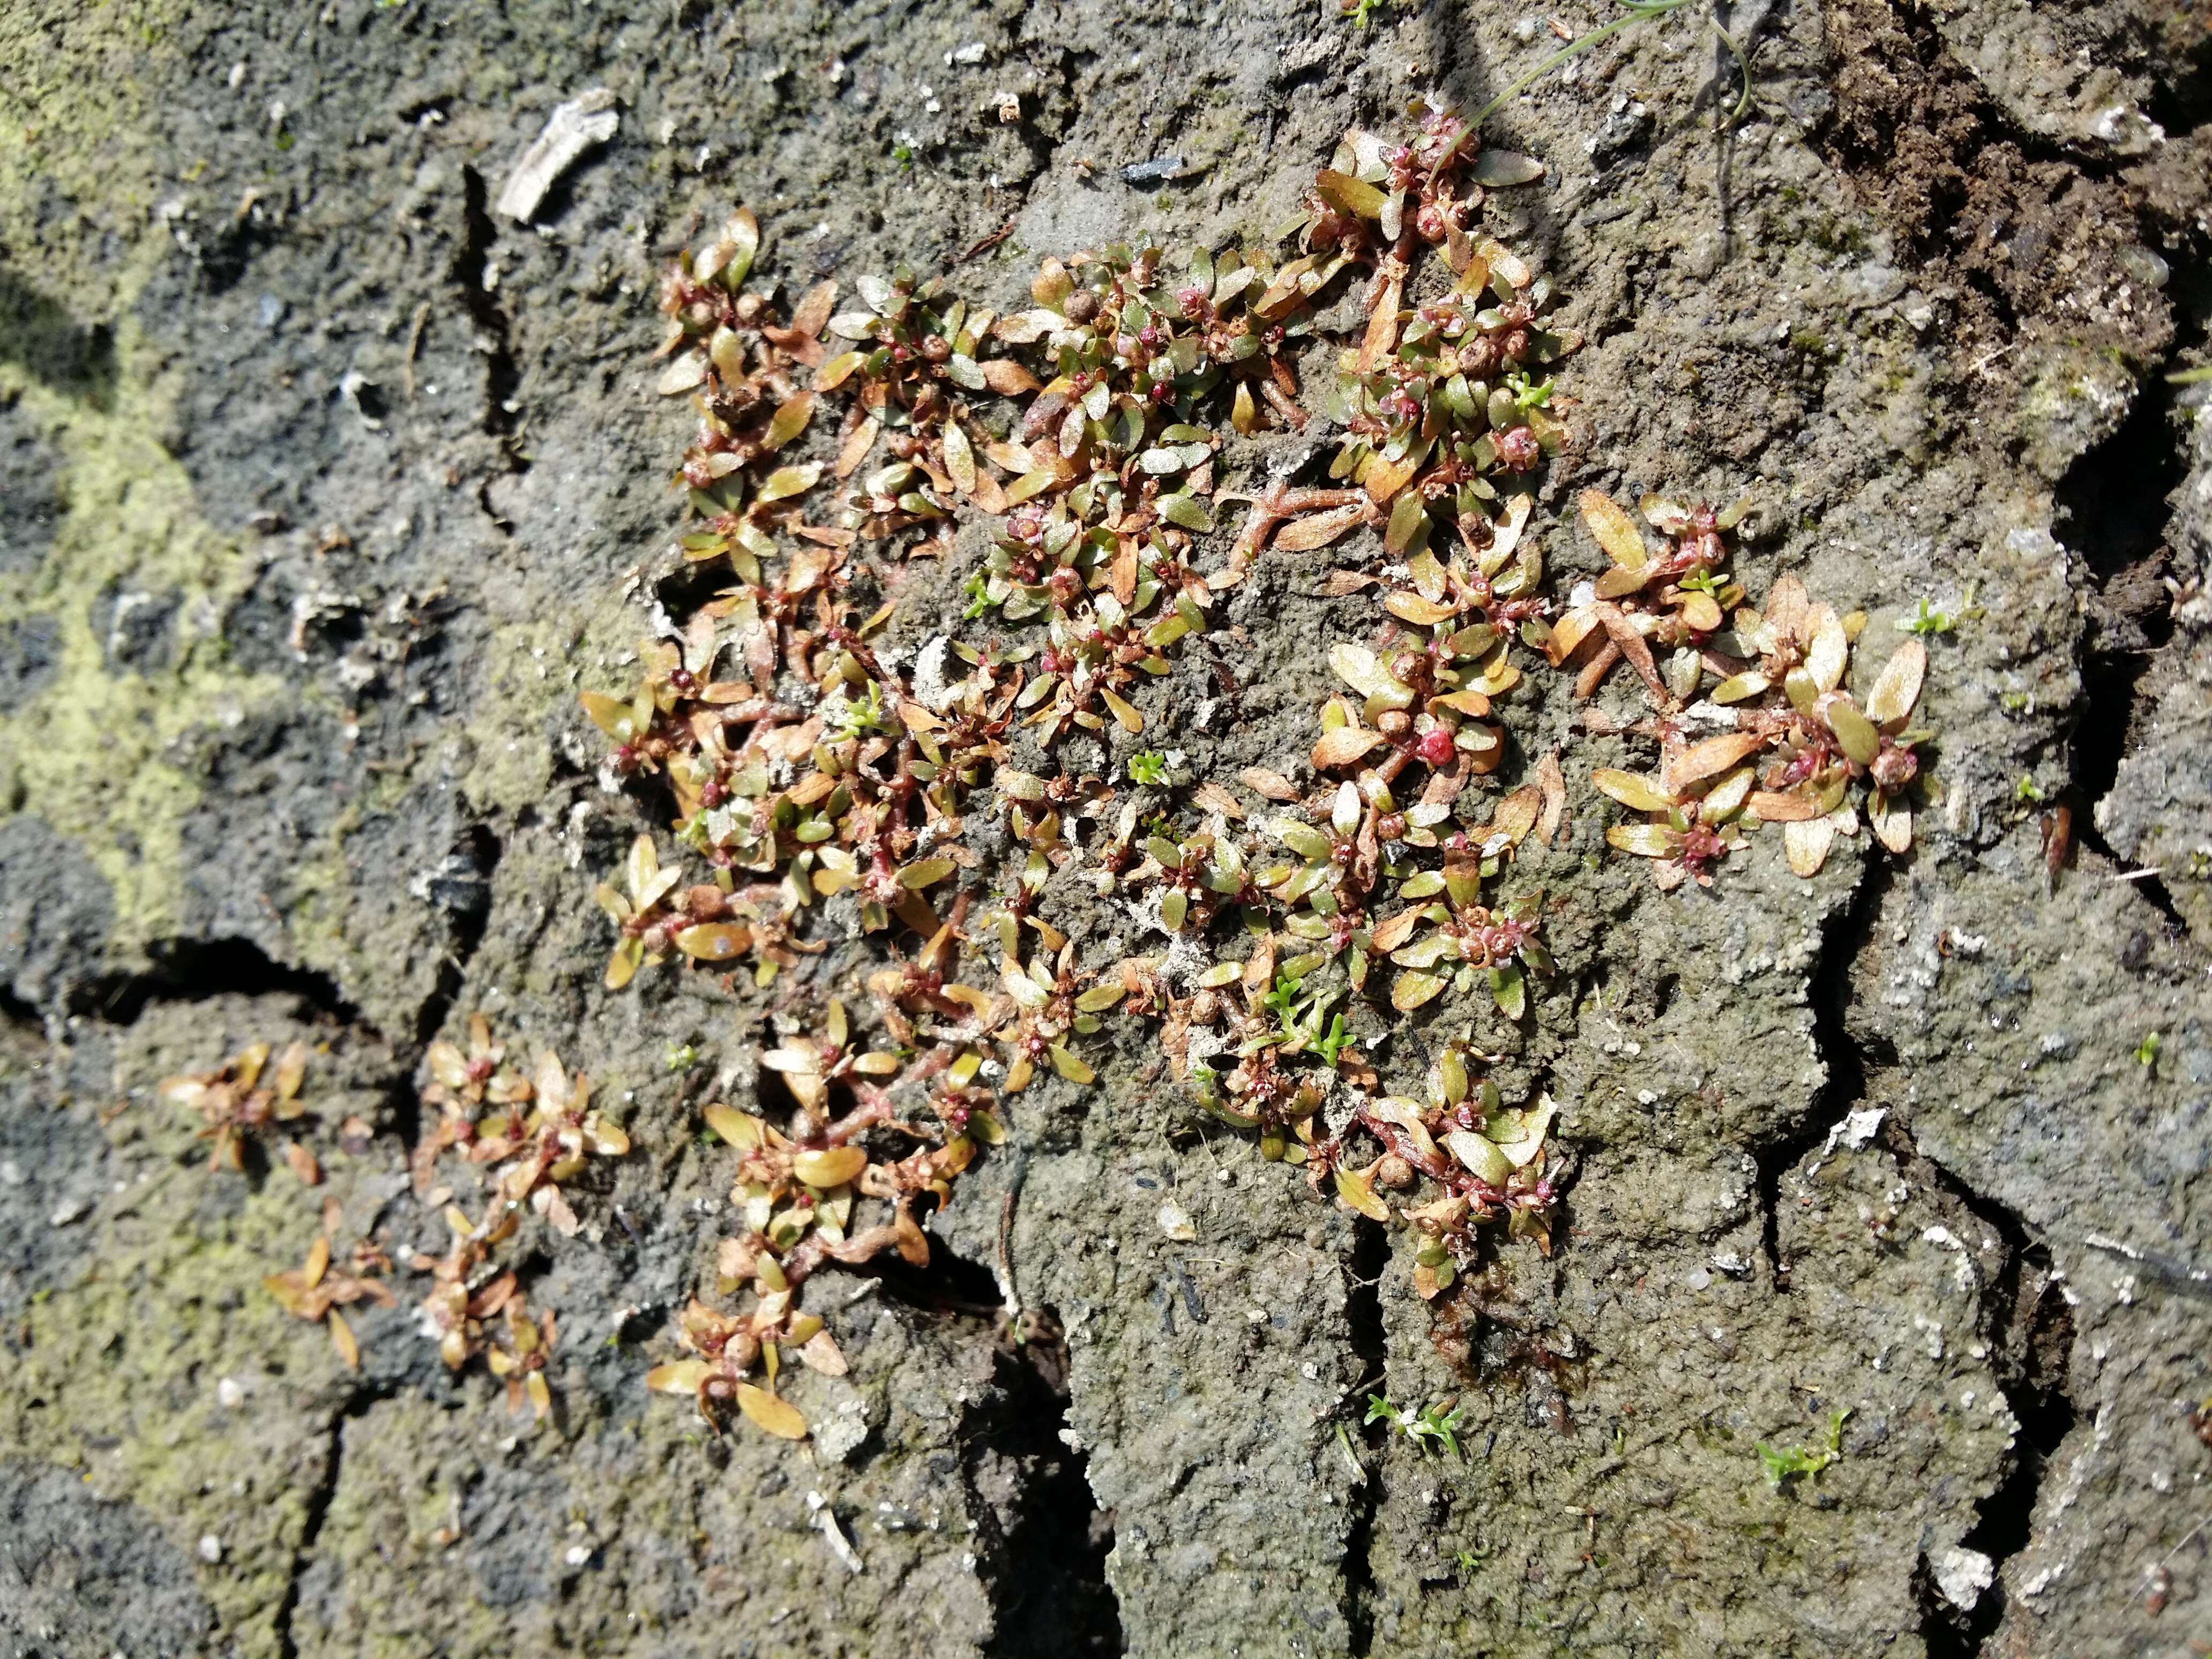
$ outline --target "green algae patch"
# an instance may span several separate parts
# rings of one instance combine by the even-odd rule
[[[287,1175],[251,1194],[241,1177],[206,1176],[195,1150],[162,1168],[98,1220],[98,1245],[77,1279],[25,1310],[17,1323],[9,1388],[0,1391],[0,1447],[75,1469],[100,1498],[131,1501],[201,1565],[198,1586],[244,1655],[277,1652],[275,1624],[325,1453],[330,1391],[343,1384],[341,1366],[322,1332],[287,1317],[258,1285],[264,1272],[303,1256],[316,1222]],[[220,1378],[240,1380],[240,1404],[223,1403]]]
[[[26,363],[64,384],[84,384],[72,349],[91,333],[53,301],[33,299],[24,287],[66,298],[80,318],[121,315],[166,251],[167,237],[145,234],[165,180],[149,82],[174,81],[185,72],[165,5],[35,0],[0,13],[0,58],[10,70],[0,89],[0,125],[10,137],[0,149],[0,242],[12,266],[0,274],[0,317],[13,309],[36,325],[27,331],[0,331],[0,361]]]
[[[558,734],[580,723],[578,689],[594,685],[593,677],[579,665],[593,660],[598,636],[623,637],[621,628],[635,632],[634,619],[618,616],[613,623],[562,606],[539,615],[503,622],[488,638],[482,690],[467,725],[471,762],[464,784],[471,804],[477,809],[514,812],[544,801],[553,779]]]
[[[173,392],[167,375],[139,376],[136,325],[125,323],[116,345],[119,370],[106,407],[55,390],[12,367],[0,367],[0,389],[59,455],[66,507],[43,559],[33,570],[0,576],[0,623],[40,613],[58,619],[57,661],[53,677],[0,724],[0,792],[14,810],[36,814],[79,845],[113,890],[116,920],[112,946],[131,952],[176,930],[185,869],[182,827],[204,788],[192,757],[201,740],[283,705],[289,695],[276,677],[240,672],[220,635],[225,613],[250,586],[255,570],[246,551],[206,521],[182,465],[153,438]],[[135,660],[125,632],[131,612],[147,606],[167,616],[165,638]]]

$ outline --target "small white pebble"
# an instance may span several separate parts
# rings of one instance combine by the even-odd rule
[[[234,1378],[225,1376],[218,1380],[216,1394],[219,1403],[226,1408],[235,1409],[242,1406],[246,1397],[242,1385]]]
[[[224,1547],[220,1539],[213,1534],[203,1534],[198,1544],[198,1553],[204,1561],[212,1564],[221,1561]]]
[[[1195,1238],[1196,1231],[1190,1217],[1179,1205],[1170,1202],[1161,1205],[1158,1213],[1158,1222],[1163,1232],[1171,1239],[1188,1242]]]
[[[570,1567],[582,1567],[591,1559],[592,1551],[588,1546],[579,1544],[571,1547],[565,1552],[564,1559]]]

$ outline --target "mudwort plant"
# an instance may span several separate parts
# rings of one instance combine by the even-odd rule
[[[1557,834],[1567,799],[1556,756],[1486,808],[1479,785],[1509,758],[1498,708],[1535,663],[1571,672],[1586,700],[1624,663],[1643,684],[1659,773],[1596,772],[1595,788],[1644,817],[1607,833],[1673,882],[1702,880],[1762,822],[1781,822],[1791,867],[1809,876],[1863,816],[1887,846],[1909,847],[1923,649],[1909,640],[1860,706],[1844,684],[1863,617],[1838,615],[1785,576],[1758,611],[1730,571],[1726,538],[1744,514],[1648,496],[1638,523],[1595,489],[1580,506],[1612,568],[1558,607],[1547,591],[1534,486],[1573,439],[1560,377],[1578,347],[1551,282],[1483,228],[1486,196],[1540,179],[1540,163],[1486,149],[1453,111],[1423,105],[1406,143],[1348,132],[1280,243],[1110,248],[1044,261],[1020,307],[997,312],[904,270],[860,281],[855,304],[818,285],[781,321],[772,291],[746,288],[760,234],[745,212],[669,276],[664,392],[691,396],[701,422],[681,475],[695,516],[682,556],[726,568],[729,585],[641,654],[638,685],[585,696],[621,775],[664,776],[676,805],[670,856],[705,866],[690,883],[647,836],[600,900],[618,929],[610,984],[672,958],[723,972],[748,957],[759,983],[849,928],[887,960],[821,1017],[762,1055],[796,1103],[788,1121],[718,1103],[707,1118],[733,1158],[734,1233],[652,1386],[788,1436],[805,1425],[775,1392],[784,1358],[842,1370],[833,1336],[799,1300],[815,1270],[891,1253],[927,1260],[923,1218],[1005,1128],[1006,1103],[1047,1073],[1077,1088],[1096,1080],[1081,1044],[1107,1018],[1145,1020],[1188,1099],[1358,1214],[1407,1229],[1419,1293],[1443,1296],[1475,1261],[1486,1223],[1551,1249],[1553,1103],[1505,1101],[1463,1036],[1443,1045],[1418,1091],[1390,1092],[1366,1055],[1388,1019],[1481,992],[1498,1019],[1522,1021],[1552,962],[1542,939],[1546,896],[1512,881],[1518,853]],[[1374,600],[1375,631],[1332,646],[1304,784],[1269,769],[1191,778],[1157,746],[1150,691],[1267,556],[1310,555],[1365,530],[1380,558],[1328,573],[1324,592]],[[908,654],[881,647],[896,610],[879,562],[940,559],[969,521],[988,530],[952,628]],[[1325,480],[1238,492],[1222,475],[1226,436],[1334,428]],[[1064,873],[1136,914],[1153,945],[1091,963],[1046,913]],[[1360,276],[1356,339],[1334,346],[1320,319],[1340,278]],[[1121,759],[1124,789],[1059,760],[1079,736]],[[989,821],[1012,855],[987,860],[971,830]]]
[[[1908,850],[1929,733],[1912,724],[1937,621],[1920,617],[1860,697],[1850,671],[1866,624],[1782,575],[1755,609],[1729,556],[1746,511],[1646,495],[1633,515],[1595,488],[1577,501],[1607,568],[1561,596],[1547,579],[1541,488],[1573,447],[1573,332],[1553,282],[1492,233],[1488,200],[1542,179],[1537,160],[1482,146],[1474,121],[1425,101],[1402,140],[1348,131],[1281,231],[1182,248],[1116,246],[1046,259],[1003,310],[907,269],[815,284],[788,304],[758,275],[763,228],[742,207],[665,274],[659,391],[696,416],[672,479],[685,505],[673,555],[691,598],[640,642],[628,677],[580,693],[607,745],[605,780],[653,810],[595,896],[611,927],[605,987],[681,972],[781,990],[750,1102],[724,1087],[700,1109],[733,1223],[646,1382],[722,1430],[738,1419],[793,1440],[810,1427],[781,1389],[791,1364],[841,1376],[847,1358],[805,1290],[818,1270],[930,1259],[927,1223],[980,1157],[1010,1140],[1025,1091],[1092,1086],[1105,1024],[1139,1021],[1190,1109],[1240,1133],[1348,1212],[1401,1231],[1420,1297],[1450,1297],[1496,1231],[1553,1249],[1559,1175],[1552,1099],[1506,1097],[1476,1033],[1527,1023],[1556,971],[1545,931],[1563,904],[1524,868],[1562,833],[1570,799],[1559,752],[1517,757],[1504,711],[1534,674],[1568,673],[1588,732],[1656,752],[1656,771],[1594,769],[1591,787],[1627,811],[1605,840],[1652,863],[1662,887],[1707,883],[1769,823],[1802,877],[1863,826],[1893,852]],[[526,1225],[575,1234],[594,1165],[626,1154],[629,1139],[550,1050],[526,1067],[479,1017],[429,1048],[413,1185],[448,1224],[444,1254],[402,1253],[431,1283],[421,1317],[455,1370],[477,1358],[542,1417],[557,1322],[530,1309],[515,1264]],[[1205,776],[1175,743],[1163,696],[1262,565],[1334,549],[1317,594],[1360,619],[1329,646],[1288,767]],[[218,1163],[297,1109],[297,1066],[260,1086],[265,1049],[164,1091],[203,1114]],[[270,1290],[303,1318],[390,1293],[374,1250],[333,1267],[327,1242]],[[1250,439],[1314,438],[1314,477],[1244,477]],[[1370,1410],[1421,1444],[1455,1445],[1455,1413]],[[1419,1079],[1387,1082],[1375,1055],[1419,1017]],[[1079,901],[1127,918],[1106,950],[1066,907]],[[840,940],[860,944],[862,967],[792,975]],[[960,598],[926,617],[901,608],[940,591]]]

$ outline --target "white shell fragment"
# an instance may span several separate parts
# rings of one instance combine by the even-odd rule
[[[529,222],[554,183],[586,150],[611,138],[620,123],[615,94],[600,87],[556,108],[535,141],[526,149],[507,179],[495,204],[495,211],[519,222]]]
[[[826,1498],[819,1492],[808,1492],[805,1501],[811,1516],[811,1524],[823,1534],[832,1553],[849,1573],[857,1575],[864,1571],[864,1562],[837,1522]]]

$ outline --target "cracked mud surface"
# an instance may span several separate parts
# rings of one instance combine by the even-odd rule
[[[1706,891],[1666,896],[1606,852],[1590,766],[1648,763],[1636,740],[1589,736],[1558,684],[1531,683],[1506,711],[1521,757],[1566,744],[1570,828],[1527,860],[1562,967],[1521,1028],[1474,1022],[1506,1093],[1548,1087],[1577,1168],[1555,1255],[1503,1243],[1441,1321],[1409,1291],[1407,1251],[1173,1099],[1144,1027],[1120,1025],[1095,1089],[1035,1088],[1012,1115],[1020,1146],[965,1177],[925,1273],[823,1281],[851,1375],[789,1384],[843,1454],[705,1431],[640,1382],[712,1256],[728,1175],[695,1127],[711,1085],[748,1096],[769,1000],[671,971],[610,996],[591,889],[644,818],[595,778],[603,746],[574,701],[633,647],[664,575],[685,412],[650,396],[659,264],[739,199],[759,209],[786,281],[947,264],[1011,222],[959,275],[980,295],[1012,295],[1037,255],[1148,233],[1170,244],[1279,224],[1339,131],[1432,88],[1474,105],[1547,47],[1541,16],[1487,5],[1392,6],[1357,34],[1316,5],[1186,6],[1130,22],[1081,5],[398,7],[338,0],[324,8],[16,5],[1,19],[0,274],[0,1639],[11,1655],[393,1653],[2183,1655],[2212,1637],[2212,1457],[2186,1414],[2212,1391],[2212,1017],[2203,940],[2212,913],[2212,434],[2202,384],[2212,228],[2205,14],[2174,1],[1738,3],[1758,101],[1732,138],[1710,131],[1726,58],[1689,12],[1617,39],[1501,113],[1490,133],[1551,169],[1505,216],[1569,295],[1577,452],[1548,475],[1545,552],[1561,592],[1600,558],[1560,507],[1583,485],[1759,501],[1736,565],[1755,593],[1788,571],[1885,633],[1919,599],[1982,611],[1934,647],[1926,702],[1946,799],[1907,861],[1844,847],[1808,884],[1763,842]],[[369,1133],[319,1146],[348,1229],[434,1248],[444,1224],[408,1184],[422,1045],[477,1011],[590,1072],[636,1146],[580,1196],[580,1236],[528,1242],[531,1300],[561,1315],[551,1419],[514,1418],[482,1370],[449,1375],[410,1308],[362,1308],[358,1375],[258,1285],[304,1254],[319,1216],[283,1170],[218,1176],[152,1087],[255,1040],[310,1042],[315,1116]],[[1352,602],[1322,596],[1328,556],[1266,562],[1160,693],[1194,768],[1294,767]],[[596,84],[619,95],[622,125],[520,228],[485,208],[552,106]],[[1358,1428],[1366,1391],[1466,1404],[1461,1462]],[[1066,1340],[1017,1354],[993,1333],[1000,1215],[1017,1180],[1011,1259]],[[1817,1444],[1842,1409],[1837,1462],[1776,1493],[1753,1448]],[[923,639],[965,571],[913,579],[893,634]],[[1395,1031],[1381,1059],[1411,1073],[1458,1011]],[[817,1493],[866,1563],[849,1576],[813,1523]],[[1115,168],[1179,154],[1190,176],[1137,190]],[[2064,806],[2074,852],[2051,872],[2045,822]]]

